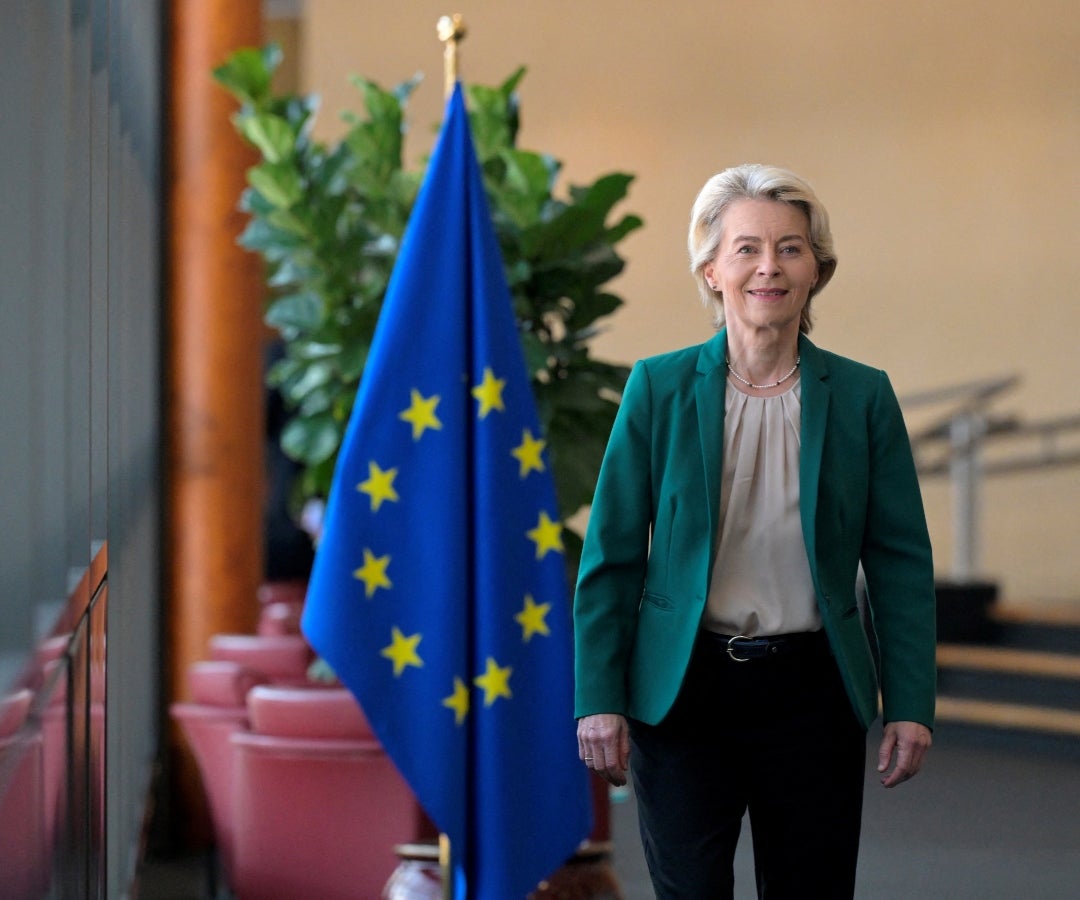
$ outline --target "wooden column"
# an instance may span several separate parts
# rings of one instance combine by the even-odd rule
[[[261,44],[261,0],[173,0],[169,13],[170,56],[168,146],[168,184],[167,477],[165,658],[168,700],[187,699],[186,670],[191,663],[206,658],[209,637],[218,632],[252,632],[256,616],[256,591],[262,575],[263,435],[262,312],[264,291],[260,261],[235,244],[246,218],[236,210],[247,170],[256,158],[235,133],[230,121],[235,102],[212,80],[211,71],[236,48]],[[179,807],[170,818],[192,823],[184,836],[190,842],[206,836],[206,820],[197,770],[177,728],[169,723],[172,799]]]

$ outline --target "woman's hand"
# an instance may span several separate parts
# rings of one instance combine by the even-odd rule
[[[626,774],[629,768],[629,730],[627,720],[622,715],[605,713],[586,716],[578,721],[577,733],[579,748],[579,757],[587,766],[613,785],[621,786],[627,783]]]
[[[893,787],[915,776],[920,770],[926,753],[932,742],[930,730],[925,726],[915,722],[900,721],[887,724],[884,730],[884,736],[879,749],[878,773],[887,773],[891,762],[896,762],[892,770],[883,776],[881,783],[887,788]]]

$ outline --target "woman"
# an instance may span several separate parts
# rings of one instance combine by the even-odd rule
[[[935,603],[931,551],[914,463],[900,408],[885,373],[816,348],[808,339],[811,301],[827,284],[837,267],[826,211],[805,181],[782,169],[748,164],[714,175],[699,194],[692,213],[689,241],[692,273],[721,330],[704,344],[640,361],[630,375],[601,469],[585,542],[575,602],[576,704],[580,758],[613,785],[632,773],[646,858],[658,898],[732,897],[732,861],[744,811],[750,814],[759,896],[771,898],[853,897],[861,814],[866,730],[878,714],[879,688],[886,722],[877,762],[884,786],[892,787],[917,774],[932,738],[935,684]],[[861,564],[877,646],[877,663],[855,595]]]

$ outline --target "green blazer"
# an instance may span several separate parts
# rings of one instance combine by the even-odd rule
[[[706,343],[637,362],[629,376],[602,465],[586,535],[574,605],[576,716],[615,712],[652,725],[663,719],[679,691],[702,619],[717,541],[724,434],[727,330]],[[867,728],[878,715],[879,689],[886,721],[916,721],[933,728],[935,693],[935,593],[931,549],[915,466],[899,404],[885,373],[820,349],[800,335],[801,386],[800,510],[806,552],[824,627],[858,720]],[[861,562],[880,656],[877,666],[857,603],[856,579]]]

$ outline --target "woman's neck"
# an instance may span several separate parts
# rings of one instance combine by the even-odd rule
[[[789,381],[797,375],[796,364],[799,357],[798,344],[798,330],[791,334],[769,331],[747,335],[739,331],[733,332],[729,328],[727,339],[727,362],[739,386],[758,392],[768,390],[786,388]]]

